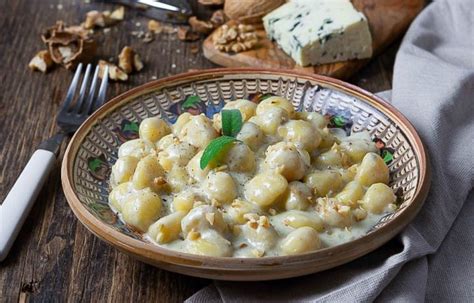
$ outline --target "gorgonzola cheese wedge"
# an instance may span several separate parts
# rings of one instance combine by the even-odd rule
[[[265,29],[269,38],[275,40],[277,44],[301,66],[315,65],[347,60],[368,58],[372,56],[372,39],[366,17],[355,9],[349,0],[298,0],[287,3],[266,15],[263,19]]]

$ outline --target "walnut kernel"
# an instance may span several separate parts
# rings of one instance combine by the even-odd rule
[[[258,37],[253,26],[249,25],[241,24],[233,24],[231,25],[225,24],[220,27],[214,39],[214,45],[219,51],[230,52],[240,52],[252,49],[257,45],[258,41]]]
[[[109,79],[119,81],[126,81],[128,80],[128,76],[124,71],[114,64],[108,62],[104,60],[100,60],[98,64],[99,66],[99,77],[102,78],[105,70],[105,67],[108,66],[109,68]]]
[[[144,66],[143,62],[142,62],[140,57],[131,47],[127,46],[125,46],[122,50],[118,57],[119,61],[118,67],[126,73],[129,74],[134,71],[140,71]]]
[[[50,54],[47,50],[43,50],[38,52],[35,56],[30,62],[28,66],[29,66],[29,68],[33,70],[33,71],[38,70],[44,73],[53,65],[53,62]]]
[[[148,23],[148,30],[153,33],[156,34],[158,34],[162,32],[163,31],[163,27],[161,23],[155,20],[150,20]]]

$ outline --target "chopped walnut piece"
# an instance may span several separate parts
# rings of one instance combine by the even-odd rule
[[[33,70],[33,71],[38,70],[44,73],[53,65],[53,61],[50,54],[47,50],[43,50],[38,52],[35,56],[29,63],[29,68]]]
[[[193,16],[188,19],[188,23],[189,23],[192,29],[192,31],[201,33],[206,34],[210,33],[214,28],[214,24],[209,21],[203,21],[196,18],[198,17]]]
[[[208,221],[211,226],[214,225],[215,217],[215,213],[206,213],[205,216],[206,220]]]
[[[86,16],[86,20],[84,21],[83,25],[85,29],[91,29],[95,27],[96,25],[102,27],[106,26],[105,25],[105,23],[103,15],[101,12],[95,10],[87,12]]]
[[[185,27],[179,27],[178,30],[177,34],[179,39],[183,41],[194,41],[199,39],[200,37],[198,33],[194,32],[189,28]]]
[[[154,37],[152,32],[146,32],[143,38],[143,42],[145,43],[149,43],[154,40]]]
[[[150,20],[148,23],[148,30],[153,33],[156,34],[158,34],[162,32],[163,31],[163,27],[161,23],[155,20]]]
[[[178,27],[170,25],[163,25],[162,28],[162,32],[166,34],[170,34],[177,33],[178,29]]]
[[[216,27],[220,26],[225,23],[225,16],[223,11],[222,9],[220,10],[216,10],[212,15],[209,21]]]
[[[187,239],[192,240],[196,240],[200,238],[201,234],[193,229],[193,230],[190,231],[187,236]]]
[[[127,46],[125,46],[122,50],[118,57],[119,58],[119,62],[118,66],[126,73],[128,74],[132,72],[133,70],[133,63],[134,51],[131,47]]]
[[[96,48],[96,44],[94,40],[89,37],[89,32],[83,29],[80,29],[76,26],[70,27],[66,27],[62,21],[58,21],[55,26],[47,29],[42,35],[42,40],[47,46],[52,59],[56,63],[61,64],[68,68],[72,68],[77,65],[77,63],[81,62],[85,63],[91,60],[95,54]]]
[[[103,78],[104,71],[106,66],[110,67],[109,68],[109,79],[118,81],[118,80],[122,81],[126,81],[128,80],[128,76],[124,71],[114,64],[108,62],[104,60],[100,60],[98,64],[99,66],[99,78]]]
[[[250,221],[246,224],[250,225],[248,226],[254,229],[257,229],[259,225],[258,222],[254,221]]]
[[[125,73],[129,74],[135,70],[136,71],[140,71],[144,66],[139,55],[130,47],[129,46],[125,46],[122,50],[118,57],[119,61],[118,65]]]
[[[144,67],[144,65],[139,54],[137,53],[135,53],[134,56],[134,67],[136,71],[141,71]]]
[[[159,177],[157,177],[153,179],[153,183],[157,186],[162,186],[167,184],[167,182],[165,178],[161,176]]]
[[[236,24],[230,25],[225,24],[220,27],[218,32],[214,40],[214,45],[219,51],[230,52],[240,52],[244,51],[249,50],[256,46],[258,42],[258,37],[253,26],[249,25],[240,24]]]
[[[210,6],[213,5],[211,6],[223,5],[225,1],[226,0],[198,0],[198,3],[202,5]]]
[[[261,226],[265,228],[266,228],[270,227],[270,223],[268,217],[266,216],[260,216],[258,222],[259,226]]]
[[[244,248],[248,246],[249,245],[245,243],[241,243],[239,246],[239,248]]]
[[[86,19],[83,24],[84,29],[92,29],[95,27],[105,27],[113,25],[118,22],[124,20],[124,11],[125,11],[124,7],[119,7],[112,12],[106,11],[100,12],[96,10],[89,11],[86,15]]]
[[[258,214],[252,213],[248,213],[243,215],[243,218],[249,221],[252,221],[257,222],[257,221],[259,218]]]
[[[365,219],[367,217],[367,213],[364,209],[360,208],[358,208],[353,211],[354,218],[355,216],[356,221],[360,221]]]
[[[217,200],[215,199],[211,199],[211,205],[215,207],[219,208],[221,207],[221,203]]]
[[[122,6],[119,7],[113,11],[112,12],[109,17],[114,20],[120,21],[124,20],[125,12],[125,8]]]

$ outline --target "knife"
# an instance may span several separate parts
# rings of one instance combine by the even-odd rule
[[[178,24],[186,24],[188,19],[192,14],[192,9],[187,0],[159,0],[161,1],[153,0],[99,0],[99,2],[112,3],[118,3],[133,8],[137,9],[140,14],[150,18],[165,22],[173,23]]]

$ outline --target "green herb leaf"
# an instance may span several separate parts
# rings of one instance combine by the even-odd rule
[[[101,166],[102,162],[101,160],[97,158],[93,158],[88,161],[88,166],[90,170],[94,172]]]
[[[242,116],[239,110],[235,109],[231,109],[233,110],[223,110],[221,111],[222,123],[222,131],[224,136],[229,136],[234,137],[238,134],[242,127],[243,122],[242,120]]]
[[[137,123],[135,122],[131,122],[129,123],[124,125],[123,130],[124,131],[129,131],[138,133],[139,131],[139,127]]]
[[[333,117],[333,122],[336,127],[343,127],[346,122],[344,118],[341,116],[338,115]]]
[[[191,95],[190,97],[189,95],[183,103],[181,107],[183,108],[181,109],[193,108],[193,107],[201,102],[201,99],[196,95]]]
[[[234,137],[226,136],[222,136],[212,140],[208,145],[204,151],[202,156],[200,160],[200,167],[203,171],[210,163],[216,163],[217,161],[227,150],[231,145],[233,143],[237,141]]]
[[[386,150],[385,149],[382,153],[382,157],[385,163],[388,164],[392,162],[394,157],[393,158],[393,154],[390,151]]]

